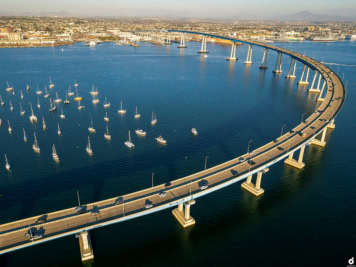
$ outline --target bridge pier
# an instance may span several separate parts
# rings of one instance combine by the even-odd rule
[[[268,68],[267,64],[268,54],[268,48],[264,48],[264,52],[261,64],[259,68],[262,69],[266,69]]]
[[[322,76],[320,73],[318,81],[317,86],[315,89],[314,86],[316,79],[317,75],[317,71],[315,71],[315,72],[312,84],[309,90],[308,91],[308,92],[315,93],[320,93],[320,88],[321,76]]]
[[[320,140],[319,141],[316,137],[312,140],[311,144],[323,147],[326,145],[325,138],[327,130],[328,127],[324,128],[323,132],[322,132]]]
[[[300,150],[299,155],[298,161],[296,161],[293,157],[294,152],[289,155],[288,159],[287,159],[283,162],[286,164],[294,167],[300,169],[304,168],[305,164],[303,161],[303,158],[305,149],[305,145],[303,145]]]
[[[206,41],[206,36],[203,36],[201,48],[201,50],[196,53],[208,53],[207,48],[206,50],[207,39]]]
[[[179,48],[187,48],[186,44],[185,46],[185,41],[184,34],[181,34],[181,36],[180,45],[176,47]]]
[[[235,42],[232,42],[230,57],[226,58],[228,59],[226,60],[233,61],[237,60],[236,55],[236,47]]]
[[[297,76],[295,76],[296,66],[296,59],[293,58],[292,57],[291,62],[288,73],[286,76],[287,79],[293,79]],[[293,71],[291,75],[291,73],[292,67],[293,65]]]
[[[317,100],[319,102],[323,102],[324,100],[324,98],[322,97],[324,89],[326,85],[326,82],[324,81],[321,91]]]
[[[335,129],[336,125],[335,127],[335,119],[332,119],[330,123],[328,124],[327,128],[330,129]]]
[[[248,64],[252,64],[252,45],[248,45],[248,51],[246,59],[247,60],[243,63]]]
[[[172,45],[171,38],[171,37],[168,33],[166,40],[166,45]]]
[[[267,173],[269,169],[267,168],[266,168],[261,171],[257,172],[256,184],[253,184],[252,179],[252,175],[248,176],[247,181],[242,183],[241,186],[242,188],[246,190],[252,194],[256,196],[259,196],[263,194],[264,193],[264,189],[261,188],[262,175],[263,173]]]
[[[307,85],[309,84],[308,80],[309,76],[309,70],[310,70],[308,66],[306,77],[305,80],[303,80],[306,67],[306,65],[304,65],[300,81],[299,80],[298,85]]]
[[[278,53],[277,59],[276,63],[275,68],[273,71],[273,73],[279,74],[282,73],[282,62],[283,54],[279,52]]]
[[[91,241],[90,236],[88,231],[83,231],[76,235],[79,239],[80,250],[82,262],[83,262],[95,259],[94,258],[94,256]]]
[[[195,204],[195,200],[191,200],[184,203],[184,210],[183,207],[183,203],[178,204],[178,208],[172,210],[172,214],[181,225],[184,228],[188,227],[195,224],[195,222],[194,218],[190,216],[190,206]]]

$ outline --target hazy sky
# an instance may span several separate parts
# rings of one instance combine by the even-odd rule
[[[115,15],[142,16],[153,15],[185,17],[242,17],[246,16],[267,17],[276,15],[291,14],[301,11],[306,10],[316,13],[350,16],[356,16],[356,0],[174,0],[113,0],[1,0],[1,4],[0,11],[14,13],[30,12],[34,13],[63,10],[78,15],[83,15],[110,16]]]

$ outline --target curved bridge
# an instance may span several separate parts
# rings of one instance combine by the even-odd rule
[[[252,47],[257,46],[265,49],[264,54],[260,68],[267,68],[268,50],[276,51],[278,56],[274,72],[279,76],[282,71],[282,58],[284,54],[292,58],[287,78],[291,79],[295,78],[295,69],[296,61],[304,64],[303,73],[299,85],[308,85],[309,68],[315,72],[312,85],[308,92],[320,93],[318,100],[321,104],[316,111],[298,125],[291,131],[249,153],[233,159],[227,162],[183,178],[172,181],[168,184],[157,186],[122,196],[86,205],[87,213],[77,214],[75,207],[0,225],[0,255],[5,253],[62,237],[79,233],[82,256],[82,260],[91,259],[93,255],[88,234],[89,230],[132,219],[165,209],[179,206],[173,210],[173,214],[184,228],[195,223],[194,219],[190,215],[190,208],[197,198],[243,180],[247,180],[241,185],[245,189],[257,196],[263,193],[261,186],[262,174],[267,172],[269,167],[285,158],[285,163],[298,168],[304,168],[303,157],[304,149],[307,144],[325,146],[325,136],[327,129],[335,127],[334,121],[344,103],[345,97],[345,88],[339,77],[328,67],[313,59],[292,51],[255,41],[241,40],[220,36],[196,32],[168,30],[168,32],[181,33],[184,43],[184,34],[191,34],[203,36],[202,48],[206,53],[206,36],[228,40],[232,42],[231,56],[227,60],[235,60],[235,42],[249,44],[249,51],[245,63],[252,64]],[[37,232],[43,234],[42,238],[32,241],[24,236],[29,230],[29,225],[35,225],[31,228],[33,233]],[[298,160],[293,160],[293,153],[300,150]],[[317,88],[313,88],[318,72],[319,79]],[[252,176],[257,173],[257,183],[252,183]],[[95,215],[90,214],[93,209],[97,209],[101,212]],[[321,92],[319,86],[322,78],[324,84]],[[306,67],[308,68],[306,79],[303,78]],[[167,194],[164,196],[159,194],[163,191]],[[324,86],[327,87],[323,97]],[[146,206],[150,202],[152,207]],[[46,220],[40,221],[40,217]],[[316,138],[321,135],[320,140]]]

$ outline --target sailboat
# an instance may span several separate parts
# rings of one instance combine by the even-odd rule
[[[130,129],[128,132],[128,141],[125,141],[125,145],[130,148],[134,148],[135,146],[131,141]]]
[[[15,93],[13,89],[12,95],[15,95]]]
[[[85,107],[83,106],[82,106],[80,101],[78,101],[78,109],[79,111],[83,109]]]
[[[9,120],[8,121],[8,130],[9,134],[12,134],[12,129],[10,125]]]
[[[45,85],[45,93],[44,98],[48,98],[50,95],[47,90],[47,88]]]
[[[156,115],[153,111],[152,113],[152,117],[151,124],[152,126],[156,125],[157,121]]]
[[[11,92],[13,89],[14,88],[10,86],[7,80],[7,86],[6,90],[7,92]]]
[[[83,98],[79,96],[77,88],[76,89],[76,97],[73,99],[76,101],[81,101],[82,99]]]
[[[11,168],[6,155],[5,153],[5,166],[8,172],[9,171],[10,173],[11,169],[9,168]]]
[[[192,128],[192,130],[191,131],[194,136],[197,136],[198,134],[197,130],[195,129],[197,128]]]
[[[90,142],[90,138],[88,135],[88,143],[86,147],[86,150],[90,157],[91,156],[93,155],[93,153]]]
[[[2,125],[2,119],[0,117],[0,128]]]
[[[43,94],[41,93],[43,92],[39,89],[38,85],[37,87],[36,94],[39,95]]]
[[[108,129],[108,125],[106,125],[106,132],[104,134],[104,138],[107,140],[111,140],[111,136]]]
[[[88,129],[89,132],[92,133],[96,133],[96,131],[94,127],[93,126],[93,121],[91,116],[91,125]]]
[[[40,147],[39,147],[35,133],[34,134],[34,144],[32,146],[33,150],[37,153],[40,153]]]
[[[57,129],[58,136],[61,136],[61,132],[60,127],[58,122],[58,131]]]
[[[75,79],[74,86],[74,87],[78,87],[78,84]]]
[[[29,118],[32,124],[33,123],[37,123],[37,118],[34,114],[31,102],[30,104],[31,108],[31,116]]]
[[[27,92],[28,91],[30,90],[30,86],[28,85],[26,85]]]
[[[59,158],[55,148],[55,146],[53,143],[52,152],[52,156],[54,160],[54,161],[59,162]]]
[[[73,96],[74,94],[75,93],[71,91],[71,87],[69,85],[68,92],[68,96]]]
[[[63,109],[61,109],[60,119],[61,117],[61,119],[65,119],[65,116],[63,112]]]
[[[21,99],[22,101],[24,97],[21,89],[20,92]]]
[[[44,131],[47,129],[46,124],[44,118],[44,116],[42,122],[42,127]]]
[[[107,101],[107,97],[105,97],[105,101],[103,106],[105,107],[103,108],[109,108],[110,107],[110,103]]]
[[[98,104],[99,102],[99,100],[94,94],[92,102],[94,104]]]
[[[1,95],[0,96],[0,102],[1,106],[4,106],[5,102],[3,101]]]
[[[135,129],[135,133],[139,136],[146,136],[146,132],[141,129],[137,129],[136,131]]]
[[[49,79],[50,84],[49,82],[49,88],[52,89],[53,89],[55,85],[54,84],[51,79],[51,76]]]
[[[109,121],[109,119],[106,111],[106,114],[104,118],[104,121],[107,122]]]
[[[38,103],[37,106],[39,110],[40,108],[40,103],[38,98]]]
[[[56,92],[56,99],[54,101],[55,103],[59,103],[62,102],[62,98],[61,100],[58,96],[58,92]]]
[[[97,87],[95,90],[94,85],[92,85],[92,90],[90,91],[90,95],[94,96],[98,95]]]
[[[12,113],[13,109],[14,109],[12,104],[10,100],[10,110]]]
[[[136,119],[138,119],[142,116],[139,114],[138,115],[138,110],[136,105],[135,117],[134,115],[135,120]]]
[[[52,102],[51,97],[50,99],[50,107],[49,111],[52,112],[56,111],[57,107],[56,107],[55,103]]]
[[[126,109],[125,111],[122,107],[122,100],[120,103],[120,110],[118,110],[118,114],[123,115],[121,114],[126,114]]]
[[[24,116],[25,112],[22,107],[21,102],[20,105],[20,115],[23,116]]]
[[[166,145],[167,143],[167,141],[161,136],[155,138],[157,142],[163,145]]]
[[[24,142],[27,142],[27,138],[24,127],[23,130],[24,136],[23,140],[24,138]]]
[[[68,101],[68,96],[66,93],[65,97],[64,104],[66,104],[66,105],[70,103],[69,99]]]
[[[68,92],[68,96],[73,96],[74,94],[75,93],[71,91],[71,87],[69,85]]]

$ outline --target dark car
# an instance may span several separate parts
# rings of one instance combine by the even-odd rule
[[[114,205],[119,205],[124,203],[124,201],[123,197],[117,197],[119,198],[115,199]]]
[[[79,206],[75,208],[75,210],[77,213],[78,214],[82,214],[86,212],[86,208],[83,206]]]

